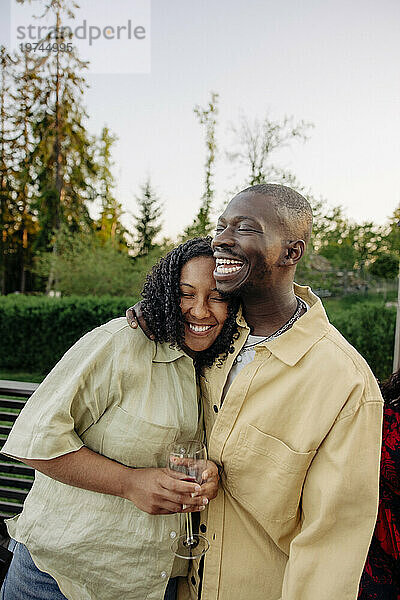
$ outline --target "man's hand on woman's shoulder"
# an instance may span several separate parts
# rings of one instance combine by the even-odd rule
[[[148,327],[141,308],[141,300],[134,305],[126,310],[126,318],[128,323],[131,328],[136,329],[139,325],[143,331],[149,339],[154,340],[155,337]]]

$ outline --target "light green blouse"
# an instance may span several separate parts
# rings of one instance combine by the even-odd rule
[[[77,450],[84,445],[98,453],[132,467],[150,467],[165,466],[165,447],[176,439],[192,439],[198,435],[198,405],[193,361],[181,351],[149,341],[141,330],[133,330],[128,327],[124,318],[118,318],[90,332],[78,341],[63,357],[29,400],[18,418],[2,452],[16,458],[49,459]],[[185,561],[175,561],[169,545],[180,532],[180,515],[153,516],[141,511],[131,501],[66,485],[37,472],[32,489],[28,496],[22,513],[7,522],[9,535],[27,546],[37,566],[54,577],[64,595],[72,600],[161,600],[170,575],[185,575],[187,568]]]

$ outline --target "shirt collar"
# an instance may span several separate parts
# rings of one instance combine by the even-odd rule
[[[294,366],[308,351],[313,345],[325,335],[329,327],[329,322],[322,304],[321,300],[313,293],[309,287],[301,286],[294,284],[294,288],[295,294],[304,300],[310,307],[308,311],[299,319],[294,324],[289,330],[271,341],[258,344],[257,347],[265,347],[277,358],[289,366]],[[248,328],[242,315],[242,310],[240,309],[237,315],[237,322],[239,326]]]
[[[170,345],[169,343],[158,343],[157,341],[156,346],[155,354],[153,358],[153,363],[169,363],[175,361],[183,356],[187,356],[184,351]]]

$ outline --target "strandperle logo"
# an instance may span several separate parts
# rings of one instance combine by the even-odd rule
[[[88,24],[85,18],[82,23],[73,28],[67,26],[63,26],[58,29],[54,26],[38,25],[33,24],[27,25],[20,25],[16,27],[16,39],[22,41],[35,41],[39,42],[45,38],[54,40],[75,38],[79,40],[88,40],[91,47],[93,42],[100,39],[107,40],[142,40],[146,39],[146,28],[142,25],[134,25],[131,19],[128,19],[125,25],[109,25],[101,26]]]
[[[9,41],[6,45],[12,50],[30,53],[39,58],[45,53],[73,53],[86,63],[86,74],[127,74],[151,72],[151,0],[83,0],[71,13],[63,11],[58,22],[54,10],[43,11],[39,10],[39,1],[34,0],[22,3],[9,0],[12,4],[9,19]],[[48,0],[44,4],[49,5],[54,4]],[[41,7],[44,0],[40,0]],[[0,4],[6,0],[0,0]]]

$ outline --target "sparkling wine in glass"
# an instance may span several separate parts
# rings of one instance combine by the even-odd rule
[[[202,442],[195,440],[191,440],[186,442],[175,442],[169,445],[167,451],[167,467],[173,477],[176,472],[186,475],[183,481],[202,483],[202,473],[206,470],[207,462],[207,452],[205,446]],[[192,520],[192,516],[190,512],[185,514],[185,523],[186,533],[175,540],[172,545],[171,548],[175,555],[181,558],[188,559],[198,558],[204,555],[209,548],[209,542],[204,536],[193,533]]]

